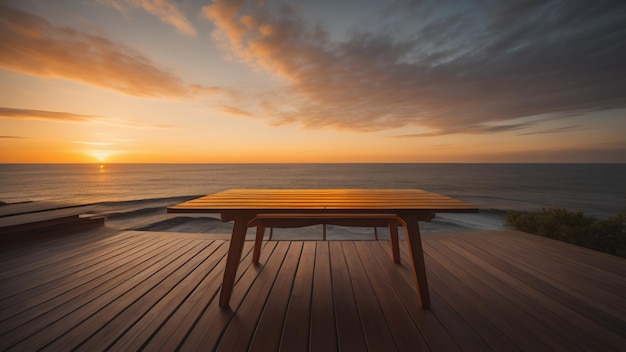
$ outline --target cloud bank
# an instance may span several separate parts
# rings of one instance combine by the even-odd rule
[[[223,41],[238,58],[252,66],[261,68],[285,78],[289,83],[289,88],[265,96],[261,105],[276,124],[297,123],[305,128],[371,131],[407,126],[426,127],[433,136],[470,130],[484,134],[529,127],[513,124],[507,127],[485,127],[491,124],[503,124],[517,118],[542,114],[578,114],[591,111],[626,107],[626,1],[596,1],[556,0],[539,2],[529,1],[442,1],[394,2],[381,12],[383,24],[354,29],[346,41],[331,42],[329,33],[314,23],[309,22],[293,7],[254,1],[222,1],[203,7],[205,16],[217,27],[215,36]]]
[[[174,74],[158,66],[139,52],[131,48],[99,36],[89,34],[65,27],[56,27],[41,17],[0,4],[0,67],[42,77],[51,77],[68,79],[138,97],[153,98],[184,98],[200,92],[205,93],[220,92],[219,88],[185,84],[181,79]]]

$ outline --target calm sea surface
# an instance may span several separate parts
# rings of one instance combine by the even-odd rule
[[[91,164],[0,164],[0,201],[8,203],[28,201],[58,201],[72,203],[109,203],[199,196],[233,188],[418,188],[476,203],[481,209],[480,221],[489,222],[489,216],[509,209],[528,210],[543,207],[562,207],[606,218],[626,209],[626,164],[188,164],[108,164],[103,167]]]

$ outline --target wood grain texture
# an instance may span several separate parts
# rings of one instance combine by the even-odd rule
[[[329,213],[338,212],[375,213],[376,209],[389,211],[398,210],[423,210],[431,212],[478,212],[477,207],[472,204],[441,195],[420,190],[410,189],[340,189],[318,190],[306,189],[290,190],[248,189],[233,189],[191,200],[168,208],[168,212],[199,212],[222,213],[228,210],[249,210],[261,213],[276,212],[307,212],[311,213],[322,211]]]

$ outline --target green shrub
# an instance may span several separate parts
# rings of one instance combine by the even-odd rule
[[[543,208],[539,210],[529,212],[511,211],[507,213],[506,221],[509,226],[521,231],[536,234],[615,255],[626,257],[626,212],[605,220],[601,220],[591,216],[586,216],[580,211],[571,211],[560,208]]]

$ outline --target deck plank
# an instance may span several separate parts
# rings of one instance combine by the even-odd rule
[[[275,351],[279,349],[285,317],[296,271],[302,250],[303,243],[296,241],[291,242],[286,256],[280,268],[275,281],[271,288],[271,291],[259,320],[249,348],[250,351]]]
[[[329,242],[332,273],[333,297],[334,307],[336,314],[336,324],[338,343],[338,349],[341,351],[363,351],[367,349],[358,308],[354,296],[353,289],[348,269],[342,247],[340,242]]]
[[[361,322],[366,340],[368,349],[373,351],[386,350],[397,350],[397,348],[384,314],[374,290],[370,284],[365,270],[358,255],[355,247],[352,242],[343,242],[342,245],[353,285],[355,298],[362,320]]]
[[[310,334],[309,347],[311,351],[336,351],[338,347],[335,325],[335,314],[333,300],[331,270],[328,242],[318,242],[316,249],[312,293]]]
[[[313,281],[315,248],[317,243],[312,241],[308,241],[304,243],[300,259],[294,280],[288,307],[286,314],[279,350],[286,352],[295,352],[308,351],[311,310],[311,298]]]

